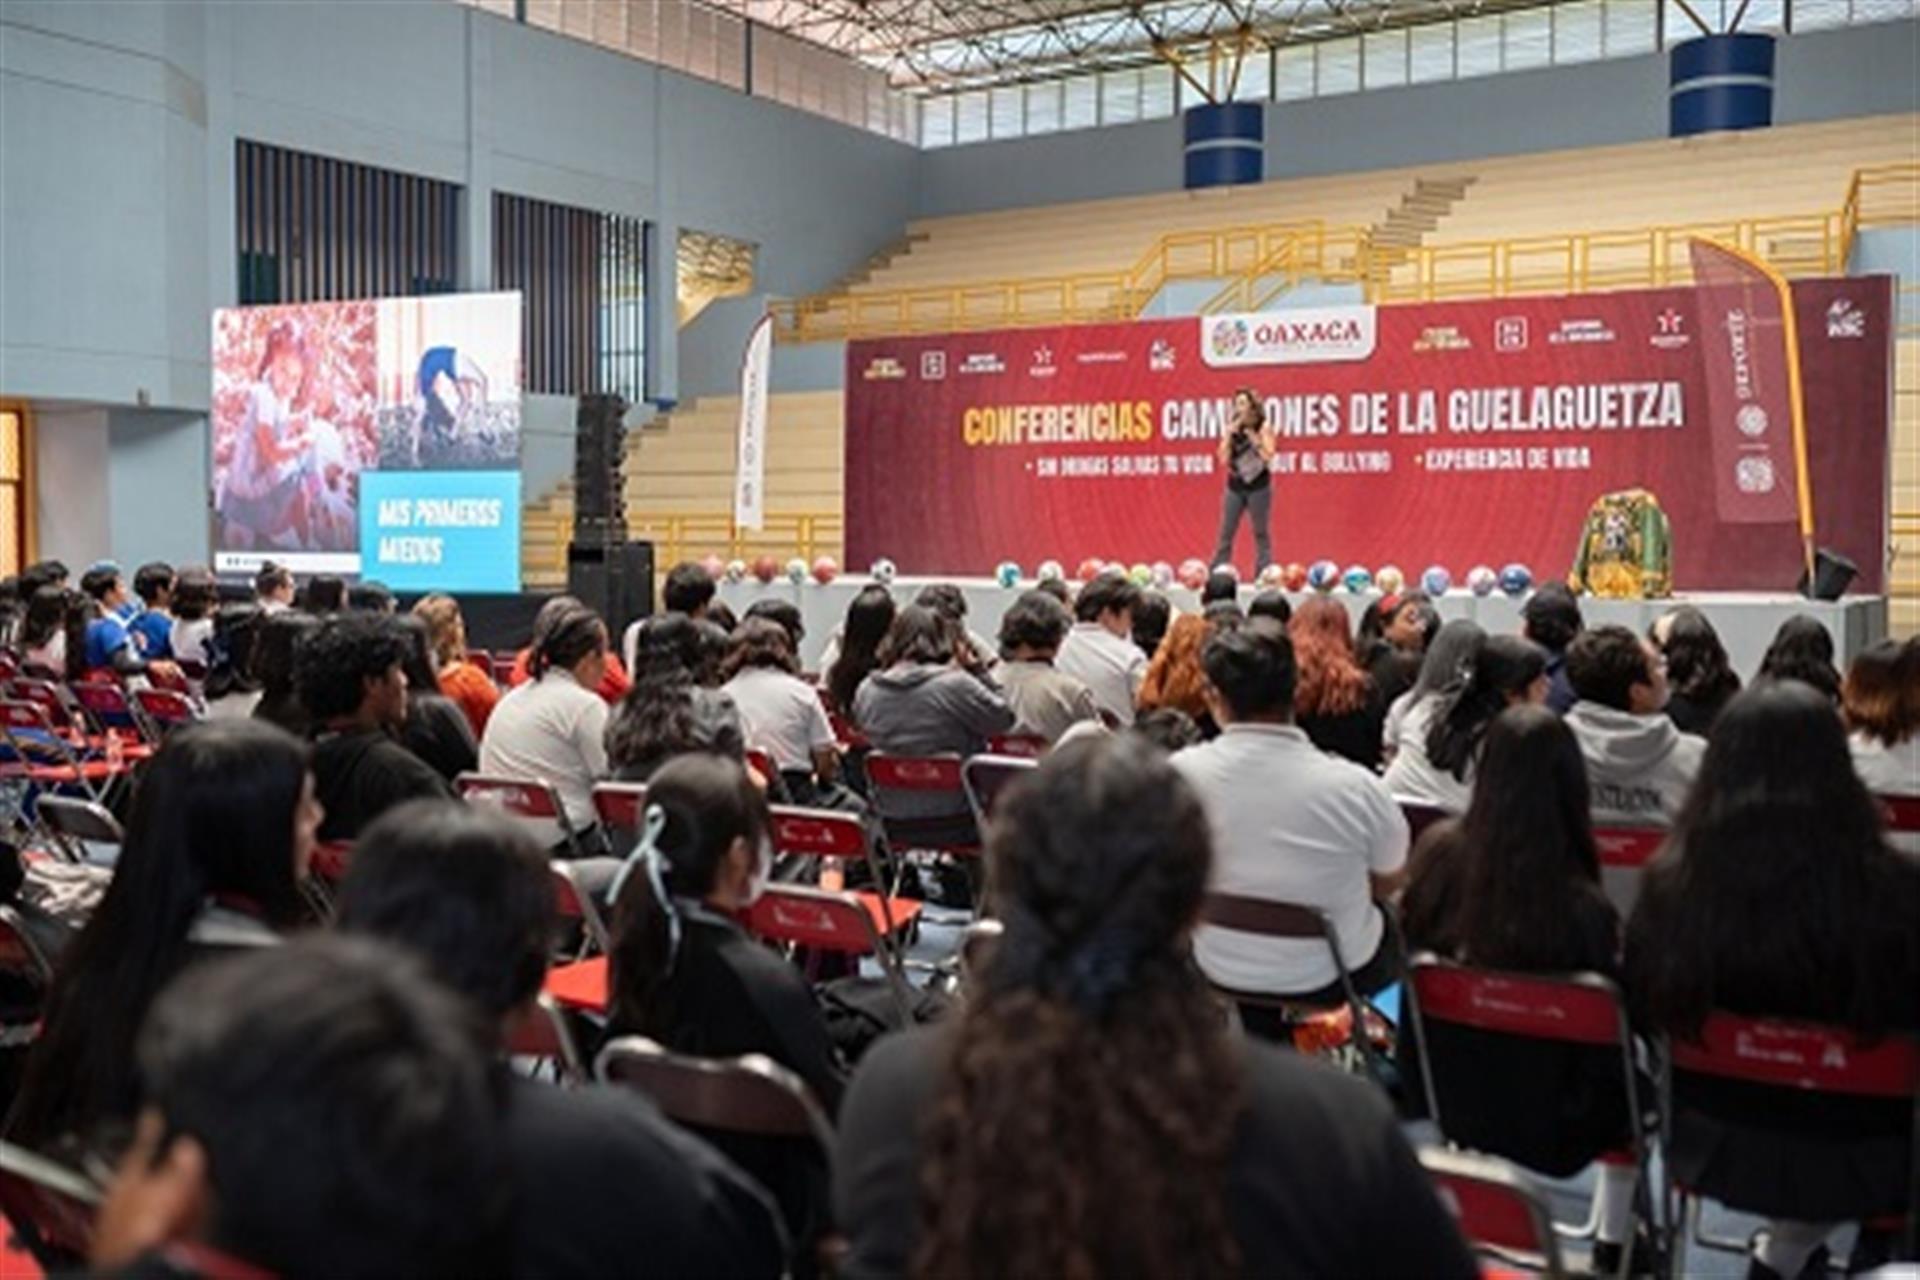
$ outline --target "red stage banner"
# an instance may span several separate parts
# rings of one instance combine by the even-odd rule
[[[1652,490],[1671,522],[1677,590],[1790,590],[1802,568],[1787,421],[1766,385],[1770,467],[1738,466],[1756,451],[1717,446],[1709,378],[1737,378],[1724,319],[1702,290],[1670,289],[1375,308],[1358,306],[852,342],[846,351],[846,556],[856,566],[885,555],[910,573],[985,574],[1005,558],[1031,572],[1041,560],[1097,557],[1133,563],[1209,556],[1226,480],[1214,454],[1237,387],[1253,388],[1278,434],[1272,527],[1276,560],[1399,566],[1411,576],[1438,562],[1460,580],[1471,565],[1525,562],[1541,580],[1567,573],[1588,508],[1602,494],[1631,487]],[[1817,537],[1860,565],[1857,591],[1883,591],[1892,353],[1890,277],[1797,281],[1794,290]],[[1729,439],[1750,440],[1758,419],[1734,408]],[[1253,547],[1243,528],[1234,559],[1250,569]],[[1724,347],[1709,366],[1708,336]]]

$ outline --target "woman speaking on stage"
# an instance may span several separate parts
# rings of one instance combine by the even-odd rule
[[[1275,452],[1275,440],[1266,423],[1263,405],[1252,389],[1243,387],[1235,392],[1232,424],[1218,445],[1218,459],[1225,465],[1226,483],[1218,541],[1210,565],[1230,564],[1241,513],[1247,513],[1252,528],[1256,553],[1256,575],[1272,562],[1269,524],[1271,511],[1272,479],[1268,468]]]

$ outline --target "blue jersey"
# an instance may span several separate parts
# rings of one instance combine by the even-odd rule
[[[89,670],[111,667],[116,653],[132,641],[126,624],[118,617],[110,614],[91,621],[86,628],[84,650],[84,667]]]
[[[171,635],[173,620],[169,614],[155,610],[143,610],[127,625],[137,649],[143,658],[150,660],[172,658]]]

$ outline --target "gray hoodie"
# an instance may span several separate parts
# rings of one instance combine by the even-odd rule
[[[1566,723],[1573,730],[1587,765],[1594,819],[1600,825],[1670,825],[1676,818],[1699,767],[1706,745],[1703,738],[1680,732],[1664,714],[1638,715],[1586,700],[1577,701],[1566,715]]]
[[[853,720],[878,752],[899,756],[959,755],[963,758],[985,751],[987,737],[1007,732],[1014,723],[1014,715],[1001,694],[961,668],[946,664],[903,663],[869,674],[855,694]],[[918,809],[927,815],[965,810],[964,801],[956,807],[935,795],[926,806],[909,802],[894,807],[901,817],[904,809]]]

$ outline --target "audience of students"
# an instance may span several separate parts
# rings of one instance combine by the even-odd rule
[[[821,684],[836,711],[843,715],[851,716],[855,695],[861,682],[879,665],[878,652],[896,615],[896,604],[889,590],[881,584],[869,584],[858,592],[849,604],[844,623],[830,639],[821,659]]]
[[[461,774],[475,770],[478,760],[477,740],[464,711],[442,691],[431,652],[427,625],[414,614],[396,619],[408,643],[402,665],[407,681],[407,713],[400,736],[403,744],[450,783]]]
[[[305,874],[322,816],[305,744],[268,724],[227,720],[174,731],[146,764],[126,821],[126,837],[104,897],[61,961],[20,1093],[6,1122],[6,1139],[43,1150],[71,1138],[89,1150],[113,1149],[124,1139],[137,1102],[133,1049],[140,1022],[161,987],[195,958],[220,950],[265,945],[307,917],[298,883]]]
[[[677,611],[649,618],[636,637],[635,682],[609,720],[604,745],[613,775],[624,781],[646,781],[658,767],[676,756],[695,752],[721,755],[743,762],[746,740],[738,708],[726,693],[708,686],[709,642],[705,624]]]
[[[724,629],[730,637],[749,621],[769,621],[779,626],[786,635],[789,649],[797,665],[806,633],[800,609],[791,600],[765,598],[752,603],[735,626]]]
[[[1663,713],[1668,697],[1666,662],[1650,643],[1624,627],[1609,624],[1580,632],[1568,647],[1565,669],[1578,700],[1566,714],[1586,761],[1596,821],[1606,825],[1667,825],[1676,817],[1699,768],[1706,742],[1677,728]]]
[[[348,607],[347,583],[341,578],[329,575],[316,575],[308,581],[300,604],[306,611],[318,617],[346,611]]]
[[[458,602],[450,595],[435,593],[424,596],[414,605],[413,614],[426,624],[439,690],[453,700],[465,715],[476,741],[484,733],[487,721],[501,696],[492,674],[470,660],[464,618]]]
[[[84,597],[57,586],[49,585],[37,588],[28,598],[23,616],[18,628],[18,645],[21,651],[23,666],[64,679],[68,673],[69,634],[74,618],[79,618],[82,636],[75,644],[76,656],[84,645]]]
[[[561,1089],[515,1074],[506,1088],[504,1140],[514,1176],[512,1274],[589,1280],[619,1260],[646,1259],[648,1268],[665,1275],[778,1276],[785,1248],[775,1212],[760,1190],[708,1147],[663,1119],[657,1109],[632,1090],[601,1087]],[[417,955],[443,983],[470,1000],[484,1016],[483,1051],[498,1055],[522,1023],[544,1016],[535,1008],[559,923],[547,857],[525,832],[497,815],[447,802],[414,801],[388,814],[364,833],[340,893],[335,927],[346,933],[382,939]]]
[[[296,583],[293,573],[286,567],[271,561],[265,561],[256,573],[253,582],[256,600],[264,611],[270,616],[292,608],[296,597]]]
[[[301,706],[310,719],[315,740],[313,766],[319,799],[326,811],[320,837],[327,841],[348,841],[389,808],[414,797],[447,797],[452,795],[443,776],[399,741],[408,717],[408,682],[404,667],[412,644],[396,618],[370,613],[340,613],[323,620],[299,645],[294,663]]]
[[[1825,694],[1797,680],[1763,680],[1734,698],[1723,711],[1665,850],[1648,870],[1625,934],[1626,987],[1642,1028],[1678,1040],[1698,1035],[1710,1011],[1842,1025],[1864,1035],[1920,1029],[1920,862],[1890,849],[1876,804],[1854,772],[1843,727]],[[1755,1242],[1753,1275],[1767,1279],[1821,1273],[1822,1242],[1838,1222],[1909,1210],[1912,1101],[1808,1095],[1683,1075],[1676,1080],[1667,1167],[1678,1180],[1750,1205],[1795,1205],[1793,1220],[1774,1220]]]
[[[525,684],[536,675],[531,669],[531,659],[535,649],[539,647],[543,632],[558,620],[587,607],[583,602],[572,596],[561,595],[550,598],[536,614],[529,646],[516,652],[507,682],[511,689]],[[619,656],[608,651],[595,691],[609,706],[616,705],[631,687],[629,672]]]
[[[100,562],[89,568],[81,577],[81,592],[91,603],[91,612],[83,633],[82,674],[107,670],[121,677],[146,674],[150,665],[156,665],[157,670],[177,674],[177,669],[163,657],[149,658],[143,655],[128,624],[137,603],[127,588],[120,568],[111,562]],[[67,656],[70,671],[74,661],[70,649]]]
[[[1011,731],[1015,717],[1001,693],[964,668],[965,634],[949,618],[934,609],[916,604],[900,610],[879,652],[880,668],[863,681],[854,699],[853,718],[876,750],[898,756],[971,755],[984,751],[989,737]]]
[[[1297,659],[1298,687],[1293,710],[1295,723],[1322,750],[1334,753],[1370,770],[1378,768],[1382,753],[1382,733],[1386,709],[1380,688],[1355,658],[1349,613],[1340,601],[1319,596],[1304,602],[1294,614],[1287,627]]]
[[[1717,633],[1704,613],[1692,606],[1680,606],[1661,615],[1651,626],[1648,637],[1666,662],[1670,693],[1665,709],[1667,717],[1683,732],[1706,737],[1721,709],[1742,687]]]
[[[165,652],[183,664],[196,664],[203,672],[213,665],[214,654],[215,616],[220,608],[218,582],[211,570],[200,566],[190,566],[180,571],[170,596],[171,619]],[[150,613],[139,620],[160,616]]]
[[[127,615],[127,628],[140,655],[149,660],[167,660],[175,657],[171,641],[174,619],[171,611],[177,578],[171,565],[156,561],[140,565],[135,572],[132,587],[136,603],[131,613]]]
[[[255,648],[252,676],[257,681],[260,695],[251,714],[301,737],[308,735],[313,720],[302,701],[296,678],[296,661],[302,645],[321,625],[312,615],[289,609],[270,611],[263,606],[264,622]]]
[[[250,600],[219,607],[212,620],[212,633],[205,646],[206,670],[202,691],[209,718],[251,718],[261,700],[261,685],[255,673],[255,657],[267,616],[262,608]]]
[[[1292,606],[1285,592],[1277,589],[1265,589],[1255,594],[1246,607],[1246,617],[1266,617],[1285,627],[1291,622]]]
[[[527,667],[531,679],[505,695],[491,714],[479,751],[479,771],[486,775],[543,780],[554,788],[568,827],[583,840],[597,828],[591,787],[610,773],[606,746],[609,706],[599,692],[609,658],[606,626],[597,613],[577,602],[553,613],[536,632]],[[583,852],[555,822],[542,826],[543,842],[565,856]]]
[[[1524,636],[1542,647],[1548,655],[1547,669],[1550,683],[1547,705],[1556,713],[1565,714],[1578,698],[1566,670],[1567,649],[1584,625],[1577,597],[1564,582],[1551,580],[1539,584],[1522,608],[1522,628]]]
[[[1383,759],[1389,763],[1396,751],[1405,720],[1419,702],[1442,691],[1465,673],[1479,647],[1485,642],[1486,632],[1470,619],[1461,618],[1445,622],[1437,633],[1422,659],[1420,671],[1413,685],[1391,703],[1383,724]]]
[[[1810,686],[1837,705],[1841,695],[1841,677],[1834,664],[1835,649],[1832,635],[1818,619],[1806,614],[1797,614],[1784,621],[1777,630],[1762,659],[1756,680],[1798,680]]]
[[[766,753],[785,781],[788,792],[799,803],[810,804],[837,779],[839,763],[836,737],[816,690],[799,677],[799,665],[788,631],[769,617],[755,617],[749,614],[732,637],[730,650],[721,667],[722,692],[732,700],[749,746]]]
[[[1122,574],[1108,571],[1082,587],[1073,605],[1076,621],[1056,656],[1056,667],[1084,682],[1091,689],[1103,719],[1121,727],[1132,722],[1148,664],[1147,658],[1132,641],[1132,612],[1141,595],[1141,589]]]
[[[1189,936],[1211,878],[1208,823],[1198,798],[1153,746],[1131,733],[1066,744],[1004,795],[990,844],[990,879],[1003,928],[963,1012],[945,1022],[881,1040],[865,1058],[843,1110],[834,1184],[835,1217],[850,1246],[841,1270],[847,1277],[948,1276],[1254,1275],[1279,1270],[1305,1275],[1472,1277],[1477,1271],[1379,1092],[1293,1055],[1229,1036],[1189,960]],[[1274,647],[1287,643],[1276,626],[1259,624]],[[1213,645],[1257,644],[1240,632]]]
[[[1518,636],[1495,636],[1479,645],[1465,671],[1440,692],[1420,700],[1403,719],[1398,745],[1382,779],[1397,799],[1456,812],[1466,809],[1478,756],[1490,723],[1507,707],[1523,703],[1544,704],[1549,691],[1545,652],[1535,643]]]
[[[1071,615],[1052,595],[1030,590],[1018,597],[1002,616],[999,634],[1000,664],[995,674],[1014,719],[1011,732],[1056,742],[1077,723],[1100,721],[1092,690],[1078,678],[1059,670],[1054,662],[1072,624]]]
[[[1920,638],[1910,637],[1904,642],[1882,641],[1863,650],[1850,665],[1842,693],[1842,708],[1855,768],[1870,791],[1880,795],[1920,795]]]
[[[1383,596],[1365,609],[1357,628],[1354,645],[1359,662],[1373,680],[1382,705],[1390,705],[1416,681],[1425,652],[1442,622],[1428,595],[1415,589]]]
[[[139,1117],[96,1225],[93,1274],[207,1279],[267,1276],[307,1280],[400,1275],[452,1279],[500,1273],[509,1237],[510,1180],[491,1071],[474,1049],[472,1012],[403,954],[364,940],[314,936],[266,953],[212,963],[185,977],[158,1000],[138,1040]]]
[[[1332,920],[1343,959],[1362,991],[1377,990],[1395,975],[1394,949],[1382,907],[1403,880],[1409,837],[1406,820],[1386,787],[1372,772],[1317,747],[1293,720],[1298,677],[1293,642],[1276,624],[1262,618],[1213,634],[1203,652],[1210,708],[1223,731],[1214,741],[1179,752],[1171,761],[1197,793],[1209,819],[1215,859],[1210,889],[1221,893],[1315,907]],[[1194,958],[1213,983],[1234,992],[1315,1000],[1340,998],[1339,976],[1322,941],[1266,937],[1205,924],[1195,934]],[[1279,1034],[1279,1019],[1267,1008],[1246,1005],[1240,1011],[1250,1030]]]

